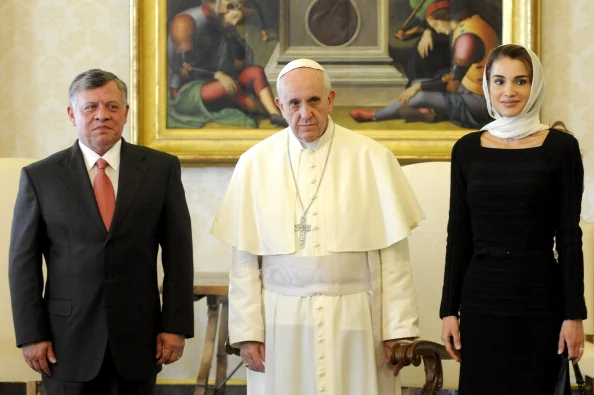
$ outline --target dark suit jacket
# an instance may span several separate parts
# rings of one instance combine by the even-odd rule
[[[100,216],[81,150],[76,141],[72,147],[28,166],[22,170],[12,229],[9,262],[9,276],[12,306],[17,346],[44,340],[52,341],[58,363],[52,367],[54,377],[67,381],[87,381],[95,377],[100,368],[108,341],[117,369],[125,379],[136,380],[146,378],[158,371],[155,358],[157,333],[168,332],[193,337],[193,261],[190,218],[180,177],[180,165],[178,157],[122,141],[118,191],[115,211],[110,231],[106,231]],[[162,249],[162,263],[164,271],[163,307],[160,303],[157,275],[157,257],[159,244]],[[47,278],[44,283],[42,269],[42,255],[46,260]]]

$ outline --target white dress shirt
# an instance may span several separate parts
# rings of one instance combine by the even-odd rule
[[[102,156],[100,156],[95,152],[85,145],[80,140],[78,141],[82,152],[86,168],[90,178],[91,185],[94,185],[94,180],[98,170],[96,164],[97,159],[102,158],[107,162],[106,173],[110,180],[113,186],[115,197],[116,195],[117,198],[121,149],[121,138],[113,147]]]

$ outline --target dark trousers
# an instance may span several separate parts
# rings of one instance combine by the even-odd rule
[[[106,349],[104,360],[99,372],[95,378],[87,382],[76,382],[62,381],[52,377],[44,376],[42,377],[44,392],[47,395],[154,395],[156,388],[156,373],[150,377],[146,379],[135,381],[126,380],[121,377],[116,368],[108,345]]]

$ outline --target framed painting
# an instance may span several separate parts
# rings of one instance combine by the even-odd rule
[[[484,124],[484,100],[480,83],[486,52],[501,43],[518,43],[540,52],[540,0],[131,0],[131,37],[132,67],[130,105],[131,141],[177,155],[184,165],[213,166],[233,165],[242,153],[261,140],[282,129],[284,121],[274,103],[277,76],[284,65],[294,59],[306,57],[316,60],[324,66],[337,93],[332,118],[339,124],[382,142],[402,161],[448,160],[454,141]]]

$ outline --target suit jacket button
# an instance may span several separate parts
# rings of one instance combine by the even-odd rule
[[[110,273],[106,273],[105,276],[106,279],[110,279],[114,276]]]

